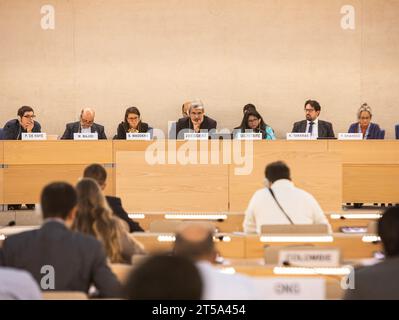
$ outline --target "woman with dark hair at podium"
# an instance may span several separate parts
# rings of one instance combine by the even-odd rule
[[[125,113],[124,121],[120,123],[117,129],[117,135],[113,139],[117,139],[126,140],[126,133],[145,133],[149,132],[152,128],[148,124],[141,121],[141,117],[139,109],[135,107],[129,107]]]
[[[244,114],[243,119],[240,126],[234,129],[234,136],[236,136],[239,132],[243,133],[247,132],[262,133],[262,139],[269,140],[275,140],[276,138],[273,129],[268,125],[264,121],[261,115],[256,111],[255,106],[251,105],[253,106],[243,110]]]

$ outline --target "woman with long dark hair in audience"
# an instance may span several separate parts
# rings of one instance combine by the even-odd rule
[[[77,185],[78,205],[77,215],[74,222],[73,229],[83,233],[92,235],[99,240],[103,244],[107,255],[111,263],[131,263],[131,259],[134,254],[141,254],[145,253],[142,245],[129,234],[127,224],[123,221],[113,216],[111,210],[108,206],[105,198],[99,186],[96,181],[90,178],[84,178]]]

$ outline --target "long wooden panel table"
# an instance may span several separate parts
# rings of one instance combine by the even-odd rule
[[[205,164],[173,164],[168,161],[170,152],[165,153],[166,164],[153,164],[147,162],[145,157],[147,148],[155,141],[0,141],[0,164],[4,164],[6,168],[0,168],[0,204],[27,203],[37,203],[42,187],[50,181],[65,180],[75,184],[85,166],[94,162],[107,165],[107,170],[109,175],[106,193],[121,197],[128,211],[137,212],[244,212],[254,191],[263,187],[264,168],[267,163],[278,160],[285,160],[290,166],[295,184],[314,195],[325,211],[339,210],[342,203],[349,202],[374,203],[399,203],[399,190],[396,186],[399,176],[399,141],[255,141],[253,147],[253,171],[248,175],[236,175],[236,169],[243,166],[234,162],[223,163],[226,144],[233,142],[205,141],[205,150],[214,150],[205,157],[211,158],[215,156],[222,163],[212,163],[212,158]],[[179,149],[187,147],[185,141],[168,140],[163,142]]]
[[[4,141],[4,195],[3,202],[7,204],[34,203],[38,203],[41,191],[44,186],[50,182],[57,181],[66,181],[74,185],[76,184],[79,178],[83,176],[83,171],[86,166],[93,163],[98,163],[106,165],[109,176],[106,194],[114,194],[113,184],[112,155],[112,141],[87,141],[83,142],[73,141]]]
[[[337,153],[342,157],[343,193],[343,203],[399,203],[399,189],[397,186],[399,179],[399,140],[369,140],[367,141],[328,141],[328,151]]]

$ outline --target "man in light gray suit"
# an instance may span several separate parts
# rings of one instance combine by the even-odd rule
[[[70,184],[58,182],[47,185],[43,190],[41,196],[41,204],[44,222],[40,229],[21,233],[11,236],[5,240],[0,255],[0,265],[26,270],[32,274],[42,290],[69,291],[79,291],[87,293],[91,285],[95,286],[100,297],[121,297],[121,286],[107,264],[106,255],[101,243],[93,237],[74,232],[69,229],[73,222],[76,214],[77,196],[75,189]]]
[[[398,278],[399,270],[399,206],[387,209],[378,223],[378,233],[381,238],[386,257],[384,261],[372,266],[362,268],[355,270],[355,277],[354,279],[355,289],[347,289],[345,300],[377,300],[382,299],[399,300],[399,282]]]

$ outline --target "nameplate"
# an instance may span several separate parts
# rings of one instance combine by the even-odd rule
[[[340,253],[338,249],[283,249],[279,251],[278,265],[287,265],[287,263],[292,267],[340,267]]]
[[[339,133],[338,136],[338,140],[363,140],[363,134],[361,133]]]
[[[184,133],[184,140],[208,140],[209,138],[209,134],[207,133]]]
[[[310,133],[287,133],[286,135],[286,139],[289,140],[312,140],[312,137]]]
[[[319,278],[312,278],[308,279],[302,278],[270,278],[266,279],[258,278],[253,282],[256,287],[258,293],[262,299],[271,300],[324,300],[326,297],[326,284],[325,279]]]
[[[40,140],[47,140],[47,134],[45,133],[22,133],[21,138],[23,140],[33,141]]]
[[[140,141],[144,140],[146,141],[151,140],[151,136],[150,133],[126,133],[126,140],[131,140]]]
[[[98,133],[96,132],[94,133],[74,133],[74,140],[98,140]]]
[[[260,133],[238,133],[237,137],[239,141],[240,140],[262,140],[262,134]]]

